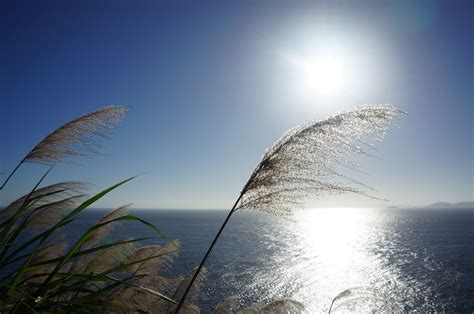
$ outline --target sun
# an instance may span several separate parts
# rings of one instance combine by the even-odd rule
[[[294,83],[296,95],[300,95],[301,97],[312,101],[316,99],[331,99],[340,96],[349,80],[347,71],[345,69],[345,64],[340,56],[333,54],[319,55],[292,56],[287,59],[291,68],[292,78],[292,85]]]
[[[344,76],[343,73],[343,66],[342,62],[339,58],[332,56],[321,56],[311,60],[307,60],[301,65],[302,77],[304,81],[304,85],[307,87],[309,92],[314,92],[324,94],[333,94],[341,88]]]

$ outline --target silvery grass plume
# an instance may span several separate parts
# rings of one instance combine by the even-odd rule
[[[121,288],[107,301],[107,307],[115,312],[124,313],[134,312],[139,311],[164,313],[168,306],[170,299],[161,293],[171,294],[176,284],[176,280],[171,277],[165,277],[159,274],[162,272],[168,270],[179,248],[179,242],[175,240],[169,242],[164,245],[151,245],[139,247],[132,250],[122,259],[121,263],[124,267],[119,267],[120,272],[127,274],[132,274],[133,278],[129,281],[129,285]],[[160,291],[159,295],[156,291]]]
[[[116,221],[105,225],[99,228],[94,232],[90,238],[88,238],[82,247],[85,249],[92,247],[96,245],[105,237],[110,234],[113,230],[113,229],[120,223]],[[124,216],[128,214],[128,210],[132,204],[127,204],[109,212],[102,217],[97,223],[97,225],[103,224]]]
[[[39,263],[57,258],[61,256],[64,252],[67,249],[68,245],[63,236],[58,236],[50,243],[46,245],[36,254],[32,260],[33,264]],[[26,272],[25,276],[27,281],[30,282],[39,284],[43,283],[43,282],[56,265],[54,264],[52,265],[47,265],[43,266],[31,271]]]
[[[146,284],[136,284],[132,281],[126,286],[122,287],[103,302],[105,302],[105,307],[109,312],[116,313],[135,313],[139,312],[148,313],[166,313],[171,299],[166,299],[161,296],[163,295],[156,295],[157,291],[164,292],[167,296],[177,284],[175,278],[156,275],[149,275]]]
[[[262,313],[291,313],[296,314],[305,312],[305,308],[303,304],[294,300],[288,299],[275,300],[267,304],[259,303],[255,303],[247,306],[239,310],[238,305],[239,299],[235,296],[230,296],[222,302],[215,307],[213,314],[239,314]]]
[[[370,307],[372,312],[393,313],[398,313],[403,311],[392,298],[391,296],[383,293],[371,287],[358,286],[360,287],[354,287],[344,290],[333,298],[328,310],[328,314],[329,314],[335,311],[341,312],[347,311],[347,309],[354,309],[354,304],[366,303]]]
[[[2,210],[0,210],[0,246],[2,246],[0,257],[4,256],[10,248],[14,239],[24,230],[33,229],[37,230],[48,228],[55,223],[62,219],[69,210],[80,202],[84,197],[83,191],[88,187],[86,183],[74,181],[62,182],[37,189],[30,193],[19,198]]]
[[[78,181],[67,181],[49,185],[35,190],[31,193],[23,196],[19,198],[0,211],[0,222],[4,219],[10,218],[10,216],[16,213],[23,205],[27,205],[28,208],[36,208],[69,198],[70,197],[76,196],[86,190],[89,184]]]
[[[302,207],[309,196],[314,196],[318,197],[326,194],[351,193],[367,195],[363,190],[371,188],[343,174],[341,170],[346,168],[358,171],[358,167],[348,159],[350,154],[368,156],[375,147],[375,142],[382,141],[388,127],[396,117],[404,113],[397,108],[384,106],[377,106],[355,110],[336,115],[324,120],[307,122],[288,131],[271,147],[266,151],[241,192],[240,202],[234,210],[242,209],[259,210],[278,215],[289,215],[293,209]]]
[[[82,251],[89,249],[99,244],[105,237],[109,235],[120,222],[116,221],[104,225],[96,230],[84,243],[81,247]],[[131,204],[127,204],[106,213],[102,218],[97,221],[96,225],[100,225],[121,217],[126,215]],[[97,261],[97,256],[87,255],[79,258],[73,261],[70,268],[70,271],[77,272],[84,269],[86,267],[90,267],[90,263]],[[106,254],[109,262],[111,261],[110,257],[114,257],[113,261],[119,258],[114,255],[120,255],[119,253],[123,253],[128,246],[125,244],[114,247],[102,252],[100,254]],[[108,268],[110,263],[104,263],[99,261],[97,264]],[[113,251],[119,249],[117,254],[112,254]]]
[[[99,274],[111,269],[115,268],[120,265],[133,250],[134,249],[133,244],[129,243],[123,243],[125,244],[115,245],[103,250],[99,251],[97,254],[93,255],[86,265],[85,264],[83,273],[88,274]],[[73,268],[75,264],[74,263],[72,268],[71,266],[71,271],[75,272],[76,270]]]
[[[58,201],[56,201],[51,203],[34,209],[32,213],[25,223],[24,229],[45,229],[50,227],[60,221],[68,212],[70,210],[80,203],[85,199],[86,194],[72,196]]]
[[[303,304],[294,300],[287,299],[280,300],[274,301],[266,305],[258,304],[253,304],[244,308],[233,313],[239,314],[258,313],[279,313],[277,314],[290,313],[297,314],[305,312],[305,308]],[[222,312],[218,314],[226,314],[231,312]]]
[[[222,302],[217,305],[214,310],[214,314],[231,314],[235,312],[237,312],[238,306],[237,304],[239,300],[237,296],[233,295],[228,297]]]
[[[195,303],[202,285],[207,274],[206,268],[201,268],[201,270],[197,267],[193,269],[192,273],[185,277],[181,282],[175,292],[173,296],[173,300],[184,300],[184,294],[186,293],[188,297],[185,302],[182,308],[183,312],[188,313],[200,313],[196,309],[197,307],[193,304]],[[182,310],[174,305],[170,306],[170,312],[176,312]],[[192,289],[188,289],[191,285],[194,280],[196,282],[192,287]]]
[[[127,257],[125,262],[129,263],[136,260],[145,260],[141,263],[132,265],[126,268],[127,270],[139,276],[144,275],[153,274],[163,270],[169,267],[173,261],[180,247],[179,241],[173,240],[164,245],[153,245],[143,246],[135,250]]]
[[[87,187],[86,183],[75,181],[67,181],[49,185],[41,188],[36,189],[26,195],[22,196],[0,211],[0,260],[5,263],[16,254],[15,252],[21,247],[27,246],[31,244],[23,235],[24,231],[31,230],[36,234],[40,234],[45,230],[50,228],[66,216],[68,212],[84,199],[85,195],[83,193]]]
[[[359,167],[348,160],[351,155],[370,156],[370,152],[375,148],[375,143],[383,140],[387,128],[392,124],[394,119],[406,113],[392,106],[375,106],[357,109],[332,116],[324,120],[317,120],[304,123],[288,131],[272,146],[268,149],[244,186],[238,198],[210,246],[201,263],[176,309],[175,313],[179,312],[194,281],[225,226],[234,212],[240,209],[257,210],[277,215],[284,216],[291,214],[292,210],[303,206],[308,197],[330,194],[351,193],[367,195],[365,190],[370,189],[363,184],[343,174],[340,169],[348,168],[357,171]]]
[[[0,189],[2,189],[20,166],[25,162],[36,163],[52,166],[71,157],[84,157],[97,154],[100,147],[99,141],[105,138],[122,120],[129,108],[126,106],[109,106],[77,118],[63,125],[48,135],[27,154],[19,163],[6,179]]]
[[[170,302],[161,297],[157,297],[154,293],[149,293],[152,291],[154,292],[159,291],[168,295],[171,291],[171,287],[175,284],[172,278],[155,275],[149,275],[145,284],[141,283],[138,285],[124,287],[116,292],[113,296],[105,301],[107,304],[106,308],[112,312],[117,313],[135,313],[139,312],[148,313],[166,313]]]

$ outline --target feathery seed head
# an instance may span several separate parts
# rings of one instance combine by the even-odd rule
[[[161,270],[166,269],[172,262],[178,251],[179,245],[179,241],[171,241],[166,244],[162,246],[160,245],[154,245],[144,246],[137,249],[128,256],[127,257],[124,262],[129,263],[140,260],[149,258],[151,258],[142,262],[129,266],[128,270],[138,275],[145,274],[145,275],[149,274],[156,273]]]
[[[105,237],[112,232],[112,231],[119,222],[113,222],[102,226],[95,230],[91,237],[83,244],[83,248],[88,248],[92,247],[97,244]],[[111,211],[104,215],[97,223],[97,225],[103,224],[126,215],[131,204],[128,204]]]
[[[64,161],[69,157],[83,157],[97,154],[97,150],[100,146],[98,141],[107,138],[107,134],[111,133],[114,127],[119,124],[127,112],[130,107],[122,106],[108,106],[88,114],[75,119],[63,125],[48,135],[30,151],[23,161],[26,162],[39,163],[52,166],[59,162]]]
[[[394,119],[405,113],[394,107],[388,106],[376,106],[358,109],[332,116],[325,120],[307,122],[288,131],[271,147],[264,154],[242,191],[241,201],[237,209],[252,209],[265,211],[278,215],[289,215],[293,209],[302,207],[306,199],[310,196],[319,196],[327,194],[350,193],[362,194],[371,197],[363,191],[369,187],[344,175],[340,169],[345,168],[359,171],[359,167],[347,159],[351,155],[370,156],[370,152],[375,148],[375,142],[383,140],[387,128],[392,124]]]
[[[8,219],[24,205],[28,205],[29,211],[42,207],[55,204],[57,206],[61,206],[72,205],[73,202],[78,201],[88,186],[87,183],[75,181],[68,181],[66,182],[61,182],[37,189],[33,193],[22,196],[0,211],[0,221]],[[59,202],[64,201],[63,204]],[[25,214],[29,212],[26,210]],[[69,201],[65,200],[69,199]]]

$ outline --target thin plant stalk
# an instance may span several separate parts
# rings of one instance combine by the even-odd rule
[[[198,276],[206,261],[213,249],[226,225],[230,219],[232,215],[236,210],[238,204],[244,192],[242,192],[234,204],[220,228],[208,249],[205,255],[201,261],[193,276],[186,289],[174,312],[175,314],[179,313],[180,310],[183,305],[188,294],[194,282]]]
[[[188,294],[189,293],[194,282],[197,278],[204,265],[218,240],[221,234],[231,217],[234,212],[238,209],[237,205],[238,205],[242,197],[247,191],[248,188],[252,182],[258,172],[262,168],[262,164],[260,164],[255,171],[251,176],[240,193],[239,197],[238,197],[223,223],[220,228],[204,256],[195,272],[178,304],[174,313],[177,314],[180,310],[183,305]]]
[[[14,169],[5,180],[3,184],[0,186],[0,190],[2,190],[7,183],[14,174],[23,163],[25,162],[26,158],[26,156],[24,159],[20,161]]]

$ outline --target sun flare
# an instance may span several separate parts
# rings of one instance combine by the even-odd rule
[[[336,92],[341,87],[343,80],[343,64],[339,58],[331,56],[322,56],[310,61],[306,61],[302,68],[303,74],[303,79],[305,80],[305,84],[310,92],[315,92],[325,94],[330,94]]]
[[[343,59],[336,55],[326,54],[328,55],[318,55],[311,57],[299,57],[293,56],[289,59],[292,65],[292,70],[295,81],[297,93],[304,98],[314,100],[314,98],[318,98],[322,97],[325,99],[332,98],[340,94],[344,85],[346,85],[348,81],[348,74],[344,65]]]

